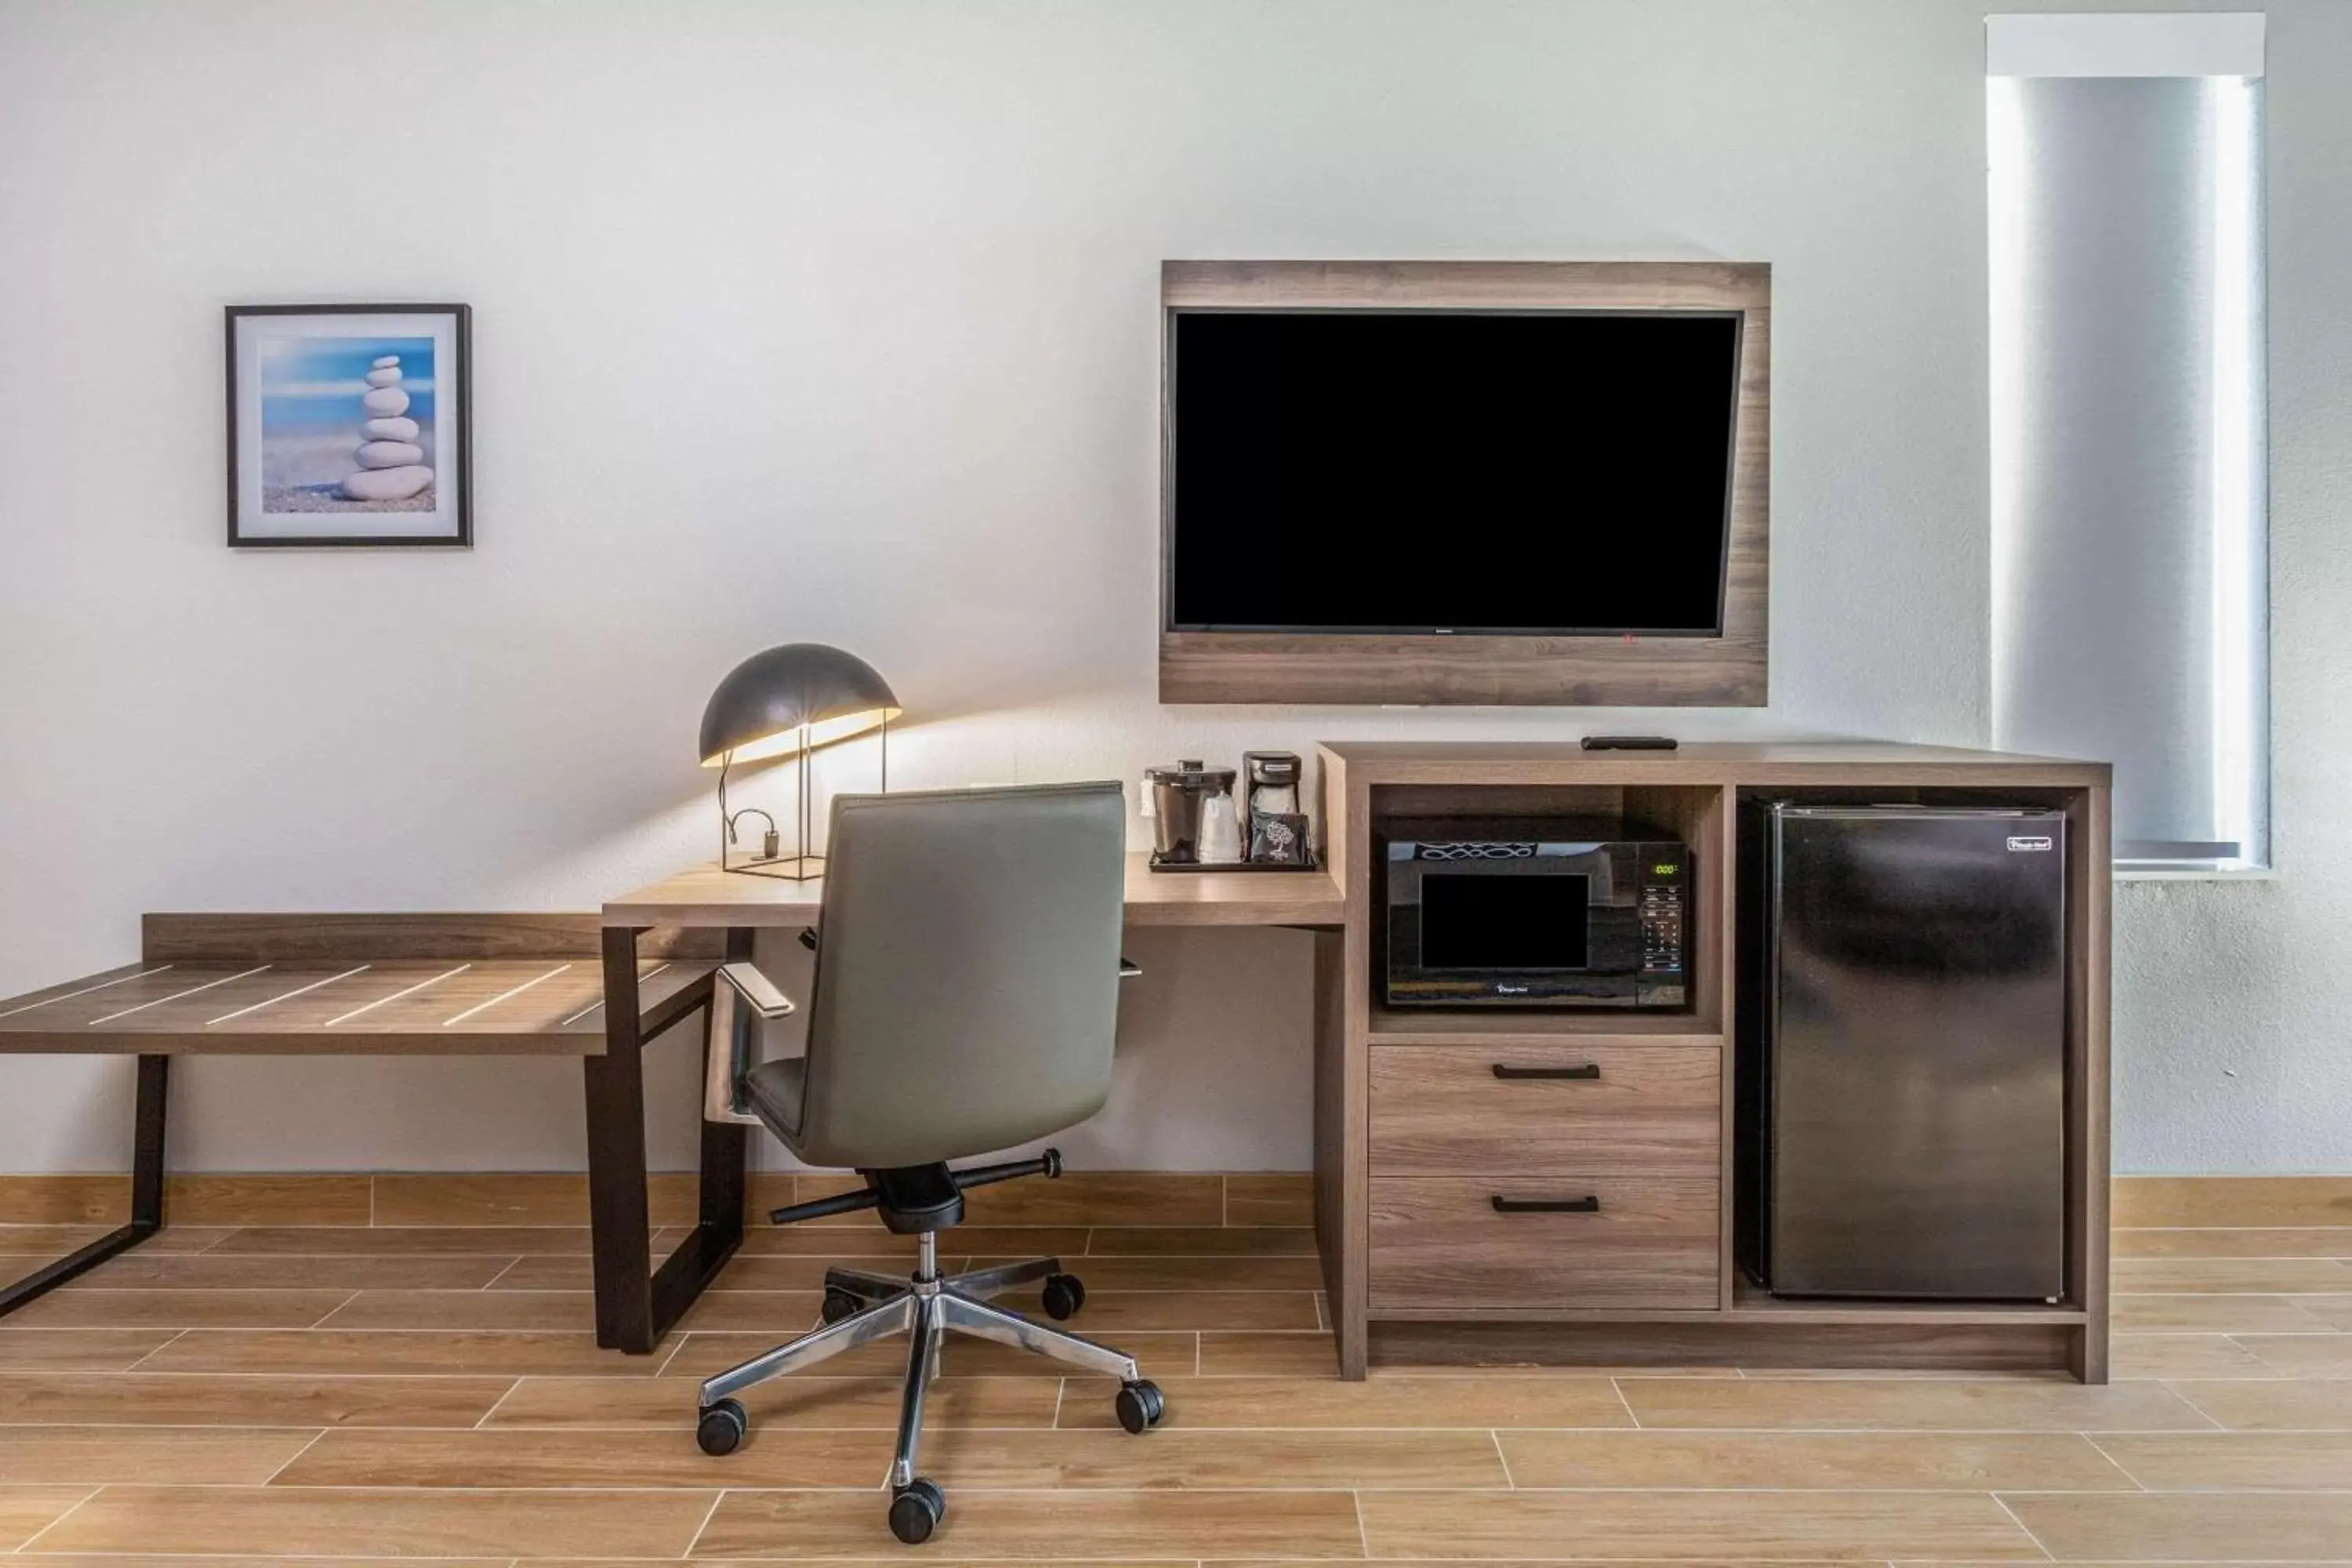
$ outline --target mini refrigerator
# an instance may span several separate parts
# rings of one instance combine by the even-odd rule
[[[1775,1296],[2056,1301],[2064,1294],[2066,821],[2046,808],[1839,805],[1750,799],[1741,805],[1735,1154],[1739,1264]]]

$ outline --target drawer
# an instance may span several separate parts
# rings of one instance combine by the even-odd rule
[[[1516,1174],[1490,1179],[1373,1178],[1370,1187],[1370,1307],[1373,1312],[1413,1309],[1674,1309],[1711,1310],[1718,1307],[1719,1223],[1717,1181],[1568,1174],[1534,1179]],[[1517,1202],[1594,1202],[1591,1212],[1499,1212],[1494,1198]]]
[[[1374,1047],[1370,1052],[1370,1172],[1375,1175],[1467,1175],[1483,1172],[1631,1173],[1718,1178],[1721,1170],[1720,1056],[1715,1044],[1601,1045],[1499,1044],[1489,1047]]]

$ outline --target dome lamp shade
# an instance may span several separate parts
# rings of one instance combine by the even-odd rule
[[[702,767],[745,763],[820,747],[887,723],[903,710],[888,683],[870,664],[842,649],[818,643],[790,643],[765,650],[741,662],[722,679],[707,704],[700,725],[699,754]]]
[[[887,792],[888,725],[903,710],[890,686],[872,666],[842,649],[818,643],[791,643],[770,648],[741,662],[723,679],[705,707],[698,750],[702,767],[719,769],[719,799],[722,826],[720,868],[802,880],[823,874],[824,857],[809,852],[812,834],[808,783],[810,753],[818,749],[876,729],[880,730],[882,789]],[[772,816],[755,806],[730,813],[727,801],[728,772],[732,765],[789,755],[798,758],[795,785],[796,846],[785,856]],[[738,858],[738,819],[746,815],[765,819],[759,855]]]

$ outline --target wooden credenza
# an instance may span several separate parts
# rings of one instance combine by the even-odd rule
[[[1588,752],[1572,744],[1334,743],[1319,748],[1326,843],[1346,909],[1342,926],[1318,936],[1317,1214],[1343,1376],[1360,1377],[1370,1363],[1478,1363],[2067,1368],[2087,1382],[2106,1377],[2108,768],[2103,764],[1896,744],[1700,744],[1668,752]],[[1737,805],[1748,791],[1878,802],[1988,799],[2062,808],[2069,815],[2066,1296],[2057,1303],[1784,1302],[1749,1287],[1732,1265]],[[1675,1014],[1388,1009],[1375,994],[1374,822],[1390,816],[1593,816],[1633,818],[1677,835],[1693,851],[1691,1007]],[[1563,1200],[1590,1206],[1505,1211],[1495,1199]]]

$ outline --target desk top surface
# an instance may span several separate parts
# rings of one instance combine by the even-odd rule
[[[1156,873],[1149,870],[1146,855],[1129,855],[1126,879],[1126,921],[1134,926],[1277,926],[1339,927],[1344,921],[1344,899],[1328,871]],[[798,882],[759,875],[724,872],[708,862],[604,903],[602,921],[611,927],[696,926],[802,928],[815,925],[821,908],[823,880]]]

